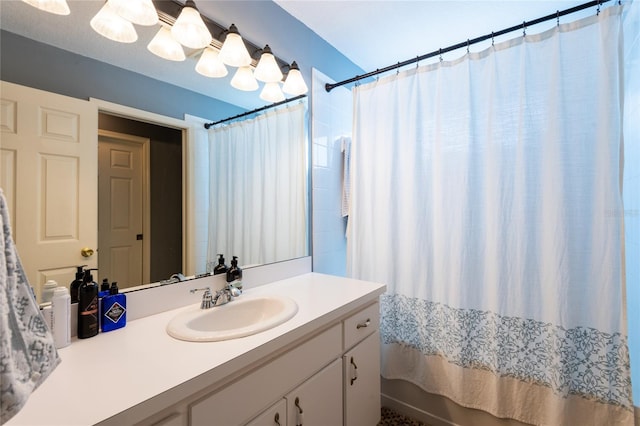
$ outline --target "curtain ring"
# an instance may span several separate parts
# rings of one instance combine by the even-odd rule
[[[439,59],[441,63],[443,61],[442,52],[442,48],[439,48]]]
[[[491,34],[492,46],[494,46],[494,40],[495,42],[494,37],[494,33],[492,30]]]
[[[560,24],[559,18],[560,20],[559,10],[557,10],[556,15],[557,26],[558,26],[559,28]]]
[[[470,43],[469,39],[467,39],[467,42],[466,51],[468,55],[470,51]]]
[[[599,16],[601,9],[601,4],[600,0],[598,0],[597,8],[597,12],[596,15]]]
[[[420,57],[418,56],[416,56],[416,68],[419,68],[419,63]]]
[[[523,29],[523,37],[526,37],[526,21],[523,21],[522,27]]]

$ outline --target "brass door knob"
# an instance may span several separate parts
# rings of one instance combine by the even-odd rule
[[[94,250],[90,248],[86,247],[81,249],[81,255],[84,257],[90,257],[94,254]]]

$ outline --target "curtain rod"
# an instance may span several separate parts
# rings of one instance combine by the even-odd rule
[[[448,47],[439,49],[430,53],[392,65],[361,75],[356,75],[355,77],[332,84],[330,83],[325,84],[325,89],[328,93],[334,88],[387,72],[433,57],[474,44],[511,32],[519,30],[526,30],[526,27],[541,23],[553,19],[557,19],[561,16],[567,15],[581,10],[600,5],[611,0],[595,0],[536,19],[529,21],[525,21],[521,24],[469,40],[452,45]]]
[[[208,129],[213,126],[219,124],[232,120],[246,116],[268,109],[300,99],[306,97],[307,95],[303,94],[290,98],[262,107],[246,112],[221,120],[214,122],[204,124],[204,128]]]

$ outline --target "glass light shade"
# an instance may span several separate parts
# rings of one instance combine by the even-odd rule
[[[170,30],[163,25],[160,30],[147,46],[147,49],[154,54],[164,59],[175,61],[185,61],[185,56],[184,51],[181,44],[174,39]]]
[[[116,13],[111,7],[108,1],[91,20],[90,23],[91,27],[98,33],[103,36],[114,41],[125,43],[132,43],[136,41],[138,37],[134,27],[132,23],[126,20]]]
[[[220,61],[218,51],[208,46],[203,52],[195,68],[198,73],[207,77],[218,78],[226,76],[228,72],[224,64]]]
[[[235,67],[241,67],[251,65],[251,57],[240,35],[237,31],[237,28],[232,24],[227,34],[219,55],[221,61],[227,65]]]
[[[261,90],[260,98],[266,101],[277,102],[284,101],[285,99],[284,93],[282,91],[278,82],[269,82],[264,85],[262,92]]]
[[[172,27],[171,31],[174,37],[180,44],[193,49],[200,49],[205,47],[211,43],[212,37],[210,33],[198,11],[194,8],[195,4],[191,1],[187,1],[174,25]]]
[[[270,48],[266,45],[254,72],[254,76],[257,80],[269,83],[272,82],[278,82],[282,80],[283,75]]]
[[[61,15],[70,15],[70,10],[66,0],[23,0],[24,2],[41,10],[51,13]]]
[[[156,9],[151,0],[108,0],[113,10],[123,18],[135,24],[149,26],[157,24],[159,20]]]
[[[304,94],[308,92],[308,88],[297,65],[295,61],[292,64],[282,88],[283,92],[292,95],[300,95]]]
[[[244,66],[238,68],[234,76],[231,81],[231,86],[239,90],[248,91],[252,91],[257,90],[259,86],[257,81],[254,77],[251,68],[248,66]]]

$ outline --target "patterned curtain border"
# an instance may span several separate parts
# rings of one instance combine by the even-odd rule
[[[631,394],[630,363],[626,336],[619,333],[608,334],[587,326],[568,329],[549,323],[522,318],[502,316],[492,312],[472,309],[458,309],[442,304],[395,294],[386,294],[381,297],[381,339],[383,343],[407,345],[416,349],[425,355],[437,355],[460,367],[487,370],[501,376],[506,376],[547,387],[562,396],[577,395],[586,399],[622,407],[628,410],[633,410]]]

